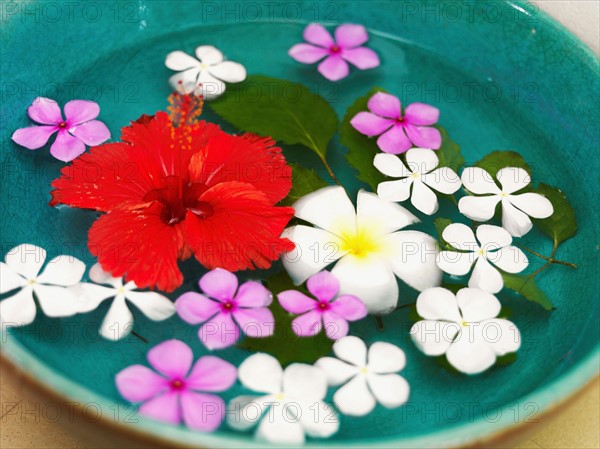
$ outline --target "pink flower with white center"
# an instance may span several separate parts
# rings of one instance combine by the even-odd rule
[[[249,281],[243,284],[238,288],[237,276],[226,270],[218,268],[203,275],[198,284],[205,295],[194,292],[185,293],[178,298],[175,305],[178,314],[182,319],[190,324],[205,323],[199,330],[199,338],[208,349],[221,349],[235,344],[240,339],[240,331],[249,337],[262,338],[272,336],[274,329],[274,319],[272,313],[268,308],[272,301],[272,294],[259,282]]]
[[[68,163],[86,151],[86,146],[97,146],[110,138],[110,132],[105,124],[95,119],[100,113],[99,105],[94,102],[83,100],[72,100],[64,105],[65,120],[56,101],[38,96],[28,108],[28,115],[34,121],[42,125],[23,128],[16,130],[12,136],[14,142],[31,150],[39,149],[45,145],[54,133],[58,133],[56,138],[50,149],[50,153],[57,159]]]
[[[379,57],[373,50],[361,46],[369,40],[365,26],[352,24],[343,24],[337,27],[334,33],[335,40],[331,35],[321,24],[308,24],[303,33],[304,38],[308,43],[295,44],[289,51],[289,55],[298,62],[309,64],[313,64],[325,58],[318,66],[318,70],[323,76],[331,81],[337,81],[349,75],[349,63],[361,70],[370,69],[380,65]]]
[[[370,137],[378,136],[377,145],[385,153],[397,154],[404,153],[413,146],[436,150],[441,147],[442,140],[439,130],[430,126],[437,123],[439,116],[439,109],[423,103],[413,103],[407,106],[403,114],[400,100],[395,96],[381,92],[377,92],[370,98],[367,105],[370,112],[360,112],[352,118],[351,125],[359,132]]]
[[[164,342],[152,348],[147,354],[148,362],[158,373],[143,365],[133,365],[119,372],[116,376],[116,386],[122,396],[130,402],[143,403],[139,409],[140,414],[153,419],[173,424],[179,424],[183,421],[187,427],[197,430],[211,432],[219,427],[225,416],[225,404],[222,398],[212,393],[226,391],[236,382],[237,370],[233,365],[217,357],[207,356],[199,358],[193,366],[193,352],[186,344],[178,340],[172,339]]]
[[[295,318],[291,327],[298,336],[313,336],[319,334],[324,324],[326,335],[333,340],[337,340],[347,335],[349,328],[348,321],[356,321],[365,317],[368,312],[365,304],[358,298],[352,295],[345,295],[337,296],[340,289],[340,284],[337,278],[328,271],[322,271],[308,278],[307,288],[317,299],[313,299],[296,290],[290,290],[282,292],[277,296],[282,307],[287,311],[293,314],[302,314]]]

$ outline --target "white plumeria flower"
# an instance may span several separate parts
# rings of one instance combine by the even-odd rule
[[[237,83],[246,79],[246,69],[241,64],[230,61],[224,61],[223,54],[213,46],[204,45],[196,48],[195,52],[197,59],[181,51],[175,51],[168,54],[165,61],[166,66],[172,70],[180,72],[172,76],[169,81],[174,89],[197,95],[201,95],[206,99],[211,99],[220,96],[226,89],[225,83]]]
[[[526,269],[528,265],[528,260],[525,254],[518,248],[512,245],[512,236],[502,227],[490,225],[481,225],[476,229],[477,239],[470,227],[460,223],[455,223],[447,226],[442,233],[442,239],[461,252],[449,251],[442,251],[438,256],[438,266],[446,273],[457,276],[467,275],[475,263],[474,268],[468,283],[469,287],[478,288],[493,293],[498,293],[503,287],[503,280],[501,274],[493,265],[508,273],[518,273]]]
[[[115,278],[103,270],[97,262],[90,270],[89,277],[94,283],[82,283],[74,287],[73,291],[78,295],[79,303],[79,313],[85,313],[94,310],[106,299],[114,298],[111,306],[101,325],[99,333],[105,338],[116,341],[128,335],[133,329],[134,318],[127,305],[126,300],[134,304],[145,316],[154,321],[159,321],[167,319],[175,313],[175,306],[168,298],[155,292],[149,291],[134,291],[137,287],[133,281],[123,284],[122,278]]]
[[[295,216],[316,226],[297,225],[286,229],[282,235],[295,243],[296,248],[283,257],[284,266],[296,285],[302,284],[311,276],[337,261],[331,272],[340,282],[340,294],[351,294],[360,298],[366,305],[370,314],[383,314],[392,312],[397,305],[399,292],[396,276],[412,287],[420,291],[440,284],[442,273],[434,261],[438,252],[435,240],[427,234],[413,230],[397,231],[420,220],[400,205],[384,200],[373,194],[361,190],[358,194],[356,210],[342,187],[332,186],[320,189],[301,198],[294,204]]]
[[[501,201],[502,207],[502,225],[512,236],[520,237],[528,233],[533,226],[529,217],[541,219],[551,216],[554,210],[550,201],[541,194],[529,192],[520,194],[514,194],[530,184],[531,178],[524,169],[515,167],[508,167],[500,169],[496,176],[502,188],[500,189],[490,174],[482,168],[476,167],[469,167],[464,170],[460,178],[465,188],[475,195],[485,195],[483,196],[466,196],[461,198],[458,205],[459,211],[470,219],[481,222],[488,221],[494,216],[497,204]]]
[[[397,408],[408,400],[410,390],[408,382],[396,373],[404,368],[406,361],[405,353],[393,344],[382,342],[376,342],[367,350],[365,343],[360,338],[349,336],[341,339],[333,345],[333,351],[338,358],[325,357],[318,360],[315,364],[326,372],[329,386],[345,385],[336,392],[333,399],[338,408],[343,414],[355,416],[363,416],[369,413],[374,409],[377,402],[387,408]]]
[[[459,371],[469,374],[481,373],[493,365],[498,357],[517,351],[520,346],[521,339],[519,331],[513,323],[505,319],[496,318],[500,312],[501,305],[495,296],[482,290],[470,288],[464,288],[458,291],[456,295],[446,289],[438,287],[426,290],[419,295],[416,305],[418,315],[425,319],[414,324],[410,331],[412,339],[418,348],[428,356],[439,356],[445,354],[449,363]]]
[[[0,294],[4,294],[15,290],[14,294],[0,302],[0,320],[5,327],[28,325],[36,318],[36,307],[34,296],[45,314],[50,317],[63,317],[75,315],[78,310],[78,304],[76,296],[67,288],[76,284],[80,281],[85,271],[85,264],[72,256],[64,255],[58,256],[49,261],[42,272],[40,272],[45,262],[47,253],[43,248],[30,244],[22,244],[8,251],[4,262],[0,262]]]
[[[303,444],[306,435],[319,438],[327,438],[336,433],[339,427],[339,420],[333,407],[323,402],[327,391],[327,382],[325,373],[320,369],[310,365],[295,363],[288,366],[284,371],[278,361],[272,356],[262,353],[257,353],[247,358],[239,367],[237,376],[244,387],[265,394],[261,396],[238,396],[229,403],[227,417],[227,424],[234,429],[244,431],[252,428],[260,421],[256,433],[256,439],[278,444]]]
[[[378,185],[377,193],[382,198],[389,201],[398,202],[406,201],[410,196],[412,205],[424,214],[431,215],[438,211],[439,205],[436,195],[433,190],[446,194],[454,194],[461,186],[461,181],[457,174],[449,167],[443,167],[437,168],[439,164],[438,156],[431,149],[411,148],[406,154],[407,167],[397,155],[385,153],[377,154],[374,160],[374,166],[384,175],[401,179],[383,182]]]

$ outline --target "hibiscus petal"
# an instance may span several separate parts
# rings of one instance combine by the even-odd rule
[[[374,374],[370,374],[367,379],[369,387],[377,401],[386,408],[395,408],[405,403],[408,399],[410,392],[410,388],[408,382],[402,377],[396,374],[388,374],[382,375]]]
[[[12,140],[16,143],[31,150],[39,149],[45,145],[53,133],[57,130],[55,126],[32,126],[30,127],[22,128],[15,131],[12,136]]]
[[[327,311],[322,314],[323,324],[327,337],[332,340],[337,340],[344,337],[348,334],[349,329],[349,325],[346,319],[333,312]],[[365,309],[365,316],[366,314],[366,307]]]
[[[193,359],[193,353],[190,347],[180,340],[172,339],[159,344],[148,351],[147,356],[148,361],[152,367],[169,378],[181,380],[185,379],[192,365]]]
[[[437,259],[437,264],[440,269],[446,273],[457,276],[461,276],[465,275],[470,271],[473,264],[477,258],[477,255],[473,252],[460,253],[453,251],[441,251]]]
[[[349,380],[352,377],[359,373],[359,368],[353,365],[344,362],[336,358],[330,357],[323,357],[316,361],[315,366],[321,369],[326,373],[328,385],[331,386],[337,386],[342,384]]]
[[[432,127],[420,126],[415,126],[408,123],[404,128],[411,142],[416,146],[424,148],[438,150],[441,146],[441,141],[442,143],[441,135],[438,129]]]
[[[411,202],[416,209],[427,215],[433,215],[439,208],[439,204],[435,193],[424,183],[417,179],[413,183],[413,187],[411,199]]]
[[[64,112],[67,120],[71,126],[79,125],[88,122],[97,118],[100,112],[100,108],[98,104],[94,102],[85,100],[73,100],[66,103],[64,107]]]
[[[2,326],[11,327],[28,325],[34,321],[36,314],[36,305],[33,296],[33,292],[31,287],[26,287],[9,297],[0,301],[0,319]]]
[[[423,148],[411,148],[406,154],[407,165],[412,172],[424,174],[434,170],[439,164],[439,159],[435,152],[429,149]]]
[[[188,428],[205,432],[211,432],[215,430],[219,427],[225,416],[225,404],[223,399],[216,395],[196,393],[191,391],[185,391],[180,396],[181,409],[184,423]]]
[[[342,48],[353,48],[362,45],[368,41],[368,34],[366,29],[364,26],[355,24],[342,24],[337,27],[334,33],[336,43]]]
[[[476,263],[468,283],[468,286],[472,288],[478,288],[493,293],[497,293],[503,288],[503,281],[500,273],[483,257],[479,257]]]
[[[176,300],[175,305],[177,313],[182,319],[188,323],[193,325],[202,323],[208,320],[218,313],[221,309],[220,304],[216,301],[211,300],[200,294],[193,292],[187,292],[182,295]]]
[[[50,317],[65,317],[75,315],[78,311],[79,307],[79,303],[74,293],[68,289],[60,286],[53,286],[49,285],[35,284],[33,289],[41,308],[46,315]]]
[[[241,308],[233,312],[233,317],[240,327],[242,332],[248,336],[254,338],[265,338],[271,336],[274,331],[275,321],[272,312],[266,307],[260,307],[256,308]]]
[[[28,115],[35,122],[48,125],[57,125],[63,121],[61,110],[56,101],[42,97],[37,97],[28,108]]]
[[[334,301],[330,303],[331,311],[343,318],[349,321],[356,321],[365,317],[368,313],[365,304],[357,297],[353,295],[341,295]]]
[[[232,315],[228,313],[219,313],[213,317],[210,321],[206,322],[199,330],[198,334],[199,338],[209,350],[222,349],[233,345],[240,339],[240,332],[238,327],[233,320]]]
[[[382,153],[378,153],[375,157],[373,163],[375,167],[382,173],[387,176],[398,178],[409,177],[412,173],[405,165],[399,157],[391,154]]]
[[[203,292],[212,298],[216,299],[223,302],[232,300],[235,296],[236,291],[238,287],[238,280],[235,274],[223,269],[217,268],[205,274],[199,281],[199,285]]]
[[[314,46],[309,44],[301,43],[295,45],[291,47],[288,53],[290,57],[297,61],[301,63],[310,64],[316,63],[322,59],[329,54],[328,50],[323,48]]]
[[[454,223],[447,226],[443,231],[442,236],[445,241],[455,248],[467,251],[473,251],[480,247],[471,228],[464,224],[460,223]]]
[[[476,231],[477,239],[480,243],[480,247],[487,251],[504,247],[510,245],[512,238],[506,230],[498,226],[484,224],[479,226]]]
[[[526,269],[528,265],[528,260],[525,254],[518,248],[514,246],[507,246],[495,252],[486,253],[486,258],[493,264],[502,270],[509,273],[519,273]]]
[[[197,360],[188,376],[185,380],[186,386],[194,390],[209,392],[221,392],[227,390],[235,383],[237,375],[237,370],[232,364],[218,357],[208,355],[202,357]]]
[[[516,351],[520,348],[521,342],[521,335],[514,323],[504,319],[491,319],[480,322],[481,332],[481,338],[490,346],[497,356],[502,356]]]
[[[93,120],[73,127],[69,129],[69,132],[89,146],[97,146],[104,142],[110,138],[110,132],[104,123],[97,120]]]
[[[4,262],[0,262],[0,295],[8,292],[19,287],[23,287],[27,284],[27,280],[21,276],[15,271],[6,264]]]
[[[30,244],[22,244],[13,248],[6,254],[5,259],[6,264],[9,268],[27,279],[35,279],[37,276],[46,259],[46,252],[43,248]]]
[[[290,411],[294,407],[287,408],[283,405],[278,406],[272,406],[268,416],[262,419],[257,429],[255,438],[259,441],[264,441],[279,445],[302,445],[305,440],[303,425],[300,422]]]
[[[81,281],[86,268],[84,263],[74,257],[65,255],[61,255],[56,257],[49,261],[44,270],[37,279],[38,283],[66,286],[71,286],[76,284]]]
[[[363,111],[356,114],[351,120],[351,125],[362,134],[372,137],[383,133],[393,125],[392,121],[388,119],[380,117],[372,113]]]
[[[384,342],[376,342],[369,347],[368,354],[368,366],[369,370],[379,374],[395,373],[403,369],[406,363],[406,357],[403,351],[398,347],[392,344]]]
[[[325,373],[315,366],[299,363],[293,363],[286,368],[283,373],[283,393],[292,400],[313,401],[319,401],[323,399],[327,392],[327,381]]]
[[[401,115],[401,104],[399,99],[393,95],[382,92],[378,92],[369,98],[367,106],[370,111],[379,116],[391,119],[398,119]]]
[[[321,25],[316,23],[312,23],[305,28],[303,32],[303,38],[308,42],[312,44],[317,45],[321,47],[330,47],[335,43],[330,33]]]
[[[378,185],[377,192],[378,196],[386,201],[397,202],[402,202],[407,200],[410,196],[410,188],[413,182],[413,178],[407,177],[399,180],[382,182]]]
[[[281,306],[288,312],[292,314],[301,314],[313,309],[317,306],[317,302],[313,299],[296,290],[287,290],[289,291],[284,291],[278,294],[278,300]]]
[[[407,136],[402,126],[394,125],[386,132],[381,135],[377,140],[378,147],[385,153],[400,154],[405,152],[413,146],[410,140]]]
[[[235,300],[238,305],[242,307],[264,307],[269,306],[272,302],[272,294],[268,289],[259,282],[253,281],[248,281],[241,285],[235,297]]]
[[[462,184],[459,176],[449,167],[441,167],[427,174],[422,175],[421,178],[422,182],[437,191],[446,194],[452,194],[459,190]]]
[[[202,70],[199,74],[197,82],[198,83],[200,92],[205,99],[209,100],[217,97],[223,94],[226,90],[226,86],[224,82],[220,80],[215,77],[207,70]]]
[[[458,340],[452,344],[446,353],[447,360],[453,367],[462,372],[468,374],[477,374],[483,372],[494,364],[496,359],[496,355],[489,345],[479,339],[475,339],[469,335],[469,331],[464,331],[460,336]]]
[[[172,301],[166,297],[155,292],[149,292],[127,291],[125,295],[127,300],[134,304],[145,316],[154,321],[162,321],[172,316],[176,311],[175,306]]]
[[[439,120],[439,109],[427,104],[416,102],[407,106],[405,112],[405,119],[412,125],[424,126],[433,125]]]
[[[524,213],[512,205],[508,199],[504,199],[502,202],[502,227],[508,231],[512,236],[521,237],[528,233],[532,229],[533,225],[529,217]]]
[[[339,281],[329,271],[322,271],[310,277],[307,282],[307,287],[310,293],[319,300],[329,302],[336,296],[339,290]]]
[[[341,56],[337,55],[330,55],[318,65],[318,71],[326,78],[331,81],[337,81],[344,78],[348,76],[349,72],[349,68],[348,64]]]
[[[213,46],[207,45],[196,47],[195,52],[196,56],[203,64],[211,66],[223,62],[223,55],[218,49]]]
[[[344,49],[341,55],[343,59],[352,64],[360,70],[364,70],[374,68],[380,66],[380,60],[376,52],[368,48],[364,47],[359,47],[361,48]]]
[[[463,320],[469,323],[482,321],[488,319],[494,318],[500,313],[501,305],[497,298],[492,294],[482,290],[471,288],[463,288],[457,292],[456,296],[457,302],[462,314]]]
[[[367,365],[367,348],[363,340],[354,336],[347,336],[333,344],[333,351],[338,358],[360,368]]]
[[[356,218],[356,213],[353,205],[345,191],[341,186],[330,186],[318,190],[302,197],[292,205],[295,210],[295,216],[328,231],[335,232],[337,222],[347,223],[353,223]]]
[[[100,335],[107,339],[114,341],[120,340],[131,333],[134,323],[134,319],[132,314],[127,306],[123,295],[117,295],[113,301],[102,323],[99,331]]]
[[[419,219],[402,206],[382,199],[373,193],[360,190],[357,199],[357,215],[356,219],[358,228],[362,231],[370,228],[376,232],[380,232],[384,235],[396,231],[419,221]]]
[[[255,353],[247,358],[239,365],[238,372],[238,377],[243,386],[251,390],[263,393],[267,393],[276,394],[281,392],[283,379],[283,371],[278,361],[272,356],[262,353]]]
[[[418,349],[428,356],[439,356],[445,354],[460,330],[460,325],[454,322],[450,322],[426,320],[422,320],[414,324],[410,331],[411,338]]]
[[[73,136],[64,130],[58,132],[56,139],[50,148],[50,152],[55,158],[64,162],[69,162],[85,152],[86,147],[84,142],[78,138]]]
[[[528,215],[535,218],[541,219],[549,217],[555,212],[551,202],[545,197],[539,194],[533,193],[523,193],[525,194],[512,195],[507,199],[510,203]]]
[[[168,387],[168,380],[161,376],[145,366],[139,365],[132,365],[119,372],[115,378],[117,388],[122,397],[128,401],[133,402],[144,402],[154,397]]]
[[[507,194],[511,194],[524,188],[531,183],[531,177],[524,169],[517,167],[506,167],[501,169],[497,172],[496,176],[502,187],[502,191]]]
[[[307,337],[314,336],[319,334],[322,328],[322,316],[321,312],[314,310],[299,316],[292,321],[292,329],[297,336],[303,337]]]
[[[459,199],[458,206],[460,213],[473,220],[481,222],[490,220],[494,216],[496,208],[501,199],[500,195],[491,195],[489,196],[483,196],[479,197],[473,196],[465,196]]]
[[[336,391],[333,397],[333,401],[344,415],[355,416],[363,416],[368,414],[375,408],[376,402],[367,385],[366,377],[359,375],[351,380],[346,384]]]
[[[167,55],[165,61],[165,65],[170,69],[176,71],[183,71],[199,65],[199,61],[194,58],[186,53],[181,51],[173,51]]]
[[[141,405],[139,409],[140,414],[149,418],[171,424],[179,424],[182,418],[179,398],[179,394],[176,392],[170,392],[159,396]]]
[[[463,170],[461,177],[461,180],[465,188],[475,194],[500,194],[501,192],[491,175],[483,169],[478,167],[468,167]]]
[[[461,322],[462,320],[455,295],[450,291],[441,287],[437,287],[423,291],[418,297],[416,307],[418,315],[427,320],[438,320],[456,322]]]

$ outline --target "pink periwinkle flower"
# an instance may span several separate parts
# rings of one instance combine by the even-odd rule
[[[421,103],[413,103],[407,106],[403,116],[400,100],[395,96],[379,91],[370,98],[367,105],[370,112],[360,112],[352,118],[351,125],[361,133],[371,137],[379,135],[377,145],[383,152],[395,154],[404,153],[413,146],[435,150],[440,148],[442,139],[439,131],[431,126],[438,122],[439,110],[432,106]]]
[[[16,130],[12,136],[14,142],[31,150],[39,149],[45,145],[54,133],[58,133],[56,138],[50,149],[50,153],[57,159],[68,162],[85,152],[87,146],[97,146],[110,138],[110,133],[105,124],[95,119],[100,113],[99,105],[95,102],[83,100],[72,100],[65,104],[64,109],[65,118],[64,120],[59,106],[55,101],[47,98],[37,97],[28,108],[28,114],[31,119],[43,126],[32,126]]]
[[[147,354],[148,362],[158,373],[143,365],[133,365],[119,372],[116,376],[116,385],[121,395],[130,402],[141,403],[139,413],[153,419],[179,425],[182,421],[190,428],[202,431],[213,431],[219,427],[225,415],[225,404],[223,398],[211,393],[227,391],[235,382],[237,377],[237,370],[233,365],[215,356],[204,356],[198,359],[192,367],[193,353],[189,346],[181,341],[173,339],[164,342],[152,348]]]
[[[278,298],[280,304],[288,312],[294,314],[302,314],[292,321],[292,328],[298,336],[313,336],[319,334],[324,324],[326,335],[333,340],[337,340],[347,335],[349,328],[348,321],[357,321],[367,316],[367,309],[364,303],[354,295],[338,295],[340,288],[340,283],[334,275],[327,271],[322,271],[308,278],[307,285],[308,290],[316,299],[311,298],[296,290],[290,290],[279,293]]]
[[[194,292],[186,292],[178,298],[175,304],[178,315],[185,321],[191,324],[205,323],[200,327],[198,335],[200,339],[208,349],[221,349],[235,344],[240,339],[240,331],[246,335],[256,338],[268,337],[274,333],[274,319],[272,313],[268,308],[272,301],[272,294],[259,282],[249,281],[243,284],[238,288],[237,276],[226,270],[218,268],[205,274],[199,281],[199,285],[205,295]]]
[[[343,24],[337,27],[335,31],[335,40],[323,26],[318,24],[310,24],[304,29],[303,36],[308,43],[295,44],[289,51],[289,55],[298,62],[309,64],[315,63],[325,58],[318,66],[318,71],[326,78],[332,81],[337,81],[349,75],[349,63],[361,70],[369,69],[379,66],[380,62],[378,55],[372,50],[362,46],[368,39],[368,33],[363,25]]]

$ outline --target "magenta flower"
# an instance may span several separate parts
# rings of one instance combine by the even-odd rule
[[[12,140],[18,144],[32,150],[38,149],[44,146],[52,135],[58,131],[58,134],[50,149],[50,153],[57,159],[68,162],[85,152],[87,146],[97,146],[110,138],[110,133],[105,124],[95,119],[99,114],[100,110],[98,103],[84,100],[73,100],[65,104],[64,111],[66,119],[63,118],[60,108],[55,101],[47,98],[37,97],[28,108],[28,115],[34,121],[43,125],[23,128],[16,130],[12,136]]]
[[[143,403],[139,409],[140,414],[153,419],[179,425],[182,421],[190,428],[202,431],[213,431],[219,427],[225,415],[225,403],[221,397],[209,393],[222,392],[230,388],[236,382],[237,370],[233,365],[217,357],[209,356],[200,357],[192,367],[193,357],[192,350],[183,342],[173,339],[164,342],[152,348],[147,354],[148,362],[158,373],[142,365],[133,365],[119,372],[116,377],[116,386],[122,396],[130,402]]]
[[[379,66],[380,62],[378,55],[372,50],[362,46],[368,39],[368,33],[363,25],[344,24],[337,27],[335,31],[335,41],[327,30],[320,24],[308,24],[303,33],[303,37],[309,44],[303,43],[294,45],[289,51],[289,55],[298,62],[309,64],[315,63],[325,58],[318,66],[318,71],[326,78],[332,81],[337,81],[346,77],[349,73],[348,62],[362,70],[373,68]]]
[[[429,149],[439,149],[441,145],[441,134],[437,129],[429,126],[435,124],[439,117],[439,110],[432,106],[421,103],[413,103],[407,106],[403,117],[400,100],[396,97],[379,91],[368,100],[368,108],[370,112],[360,112],[352,118],[351,123],[353,127],[361,133],[371,137],[379,135],[377,145],[383,152],[395,154],[404,153],[413,146]]]
[[[311,294],[318,299],[313,299],[296,290],[290,290],[279,293],[278,298],[280,304],[289,313],[301,315],[292,321],[292,327],[297,336],[313,336],[319,334],[324,324],[327,337],[335,341],[347,335],[349,328],[348,321],[357,321],[367,316],[367,309],[364,303],[354,295],[343,295],[336,297],[340,289],[340,283],[334,275],[327,271],[322,271],[307,279],[307,287]]]
[[[251,337],[258,338],[268,337],[274,333],[274,318],[268,307],[272,301],[272,295],[262,284],[252,281],[247,282],[238,287],[238,281],[236,276],[227,270],[217,268],[204,275],[199,282],[200,288],[207,296],[194,292],[185,293],[178,298],[175,304],[178,315],[185,321],[191,324],[205,323],[199,330],[199,337],[208,349],[221,349],[235,344],[240,339],[240,328],[243,333]]]

